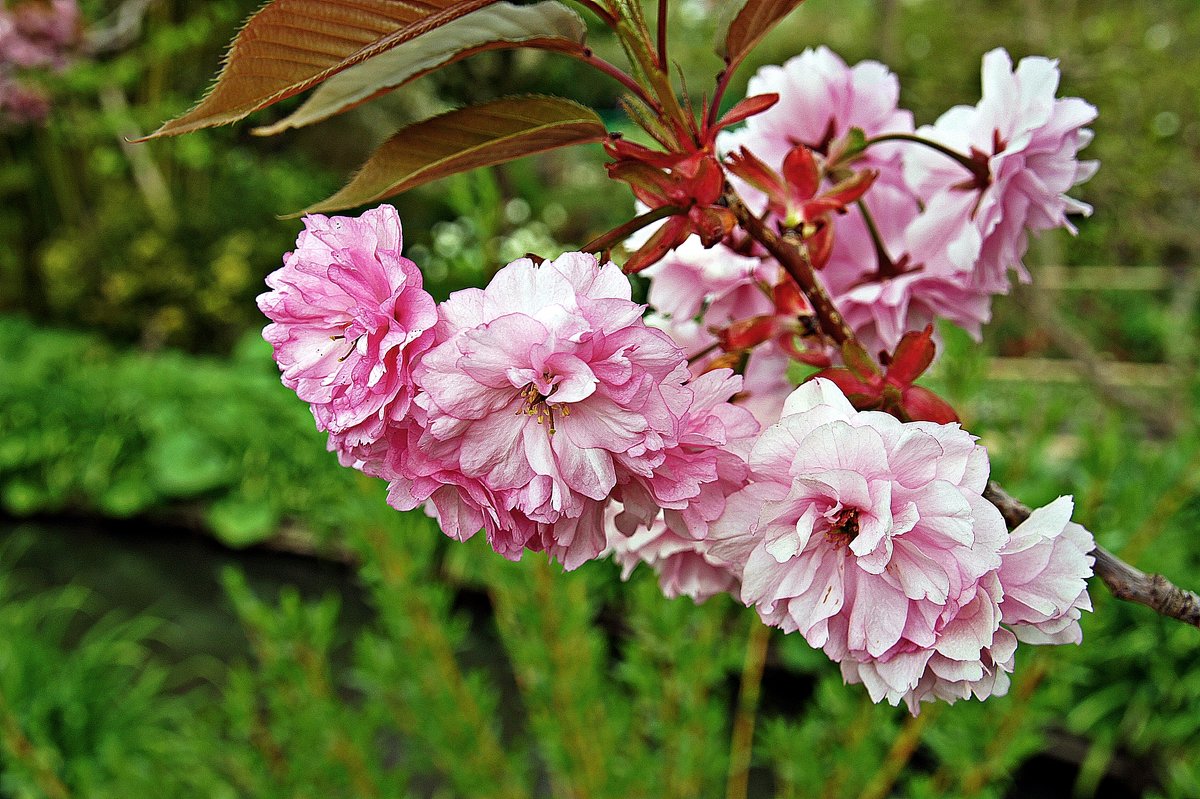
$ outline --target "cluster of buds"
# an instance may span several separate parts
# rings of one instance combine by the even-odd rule
[[[692,123],[690,129],[679,129],[664,152],[625,140],[619,134],[612,134],[604,147],[614,160],[607,165],[609,177],[629,184],[638,201],[648,208],[651,217],[667,216],[667,221],[628,257],[624,267],[626,273],[636,273],[653,264],[695,234],[708,249],[727,239],[734,233],[736,219],[724,202],[726,186],[725,168],[717,152],[717,136],[722,131],[768,109],[778,101],[778,95],[764,94],[741,102],[712,125]]]
[[[874,170],[848,171],[848,176],[829,186],[827,163],[808,146],[799,143],[784,158],[781,171],[777,172],[744,147],[728,156],[728,171],[765,195],[768,213],[779,219],[782,232],[796,237],[804,244],[813,267],[820,270],[828,262],[834,243],[832,215],[845,214],[848,207],[862,198],[879,174]]]

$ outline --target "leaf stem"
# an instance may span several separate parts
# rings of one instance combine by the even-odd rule
[[[734,66],[727,58],[724,69],[717,75],[717,82],[706,122],[706,129],[715,126],[719,118],[719,110],[723,97],[727,90],[734,71]]]
[[[668,67],[667,55],[668,25],[668,8],[669,0],[659,0],[658,7],[657,27],[656,31],[657,35],[657,49],[659,66],[662,71],[666,72]]]
[[[597,237],[580,248],[582,252],[605,252],[634,233],[653,223],[671,216],[685,212],[683,208],[669,205],[654,209],[642,214],[627,222]]]
[[[720,342],[714,342],[687,358],[690,367],[714,352],[720,349]]]
[[[615,29],[617,24],[617,19],[609,11],[593,0],[575,0],[575,2],[592,12],[596,16],[610,29]]]
[[[662,106],[650,93],[630,75],[615,65],[599,57],[588,47],[572,43],[564,43],[551,40],[546,40],[529,46],[570,56],[594,68],[622,84],[627,90],[645,103],[657,113],[662,113]]]
[[[888,253],[877,225],[865,202],[861,199],[856,202],[868,229],[877,256],[877,272],[881,277],[892,276],[895,271],[895,265]]]

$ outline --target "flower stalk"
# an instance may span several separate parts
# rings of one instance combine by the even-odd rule
[[[818,280],[801,242],[782,237],[769,228],[765,222],[754,215],[732,188],[727,186],[724,196],[726,204],[733,213],[741,228],[773,256],[796,283],[810,303],[823,333],[839,347],[847,342],[856,340],[854,333],[825,290]]]

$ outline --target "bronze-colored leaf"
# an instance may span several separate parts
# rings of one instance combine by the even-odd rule
[[[381,146],[343,189],[307,210],[312,213],[339,210],[375,202],[439,178],[481,167],[499,164],[525,156],[565,146],[599,141],[608,135],[600,119],[593,111],[569,100],[551,97],[526,96],[499,100],[446,113],[402,129]]]
[[[274,0],[252,16],[234,39],[222,69],[209,93],[190,112],[168,122],[147,138],[174,135],[240,120],[249,114],[305,90],[350,67],[484,7],[497,0],[321,0]]]
[[[782,19],[799,5],[804,0],[739,0],[730,4],[723,18],[730,20],[723,36],[718,37],[717,53],[725,58],[732,64],[736,64],[774,28]]]
[[[403,43],[337,74],[320,84],[298,109],[280,121],[254,130],[256,135],[273,135],[290,128],[297,128],[323,120],[407,83],[438,68],[486,50],[527,46],[582,45],[586,35],[586,25],[578,14],[555,0],[544,0],[532,5],[519,7],[505,1],[475,11],[415,39]]]

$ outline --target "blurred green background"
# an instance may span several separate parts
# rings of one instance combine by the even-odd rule
[[[487,53],[314,129],[256,140],[246,124],[133,147],[124,141],[188,107],[214,75],[223,47],[257,0],[84,0],[81,7],[103,51],[43,80],[55,104],[47,124],[0,132],[0,797],[704,797],[725,795],[728,775],[750,758],[750,797],[1200,797],[1200,633],[1113,599],[1097,584],[1082,646],[1021,652],[1009,697],[926,709],[920,717],[870,702],[796,636],[771,636],[760,681],[754,614],[720,598],[701,606],[664,599],[644,568],[622,585],[615,565],[595,562],[567,576],[538,556],[507,564],[478,542],[451,544],[422,516],[389,511],[382,485],[336,466],[304,405],[279,384],[253,301],[300,227],[276,217],[327,195],[396,126],[458,104],[523,92],[559,93],[597,106],[611,126],[622,126],[614,85],[566,60],[535,53]],[[1200,586],[1200,438],[1196,433],[1200,148],[1200,5],[1192,0],[808,0],[754,55],[729,94],[735,99],[754,68],[825,42],[849,62],[875,57],[892,65],[919,123],[978,97],[979,56],[993,47],[1060,58],[1064,93],[1097,104],[1096,141],[1083,153],[1104,166],[1077,194],[1097,209],[1076,237],[1046,236],[1031,253],[1035,286],[1000,301],[982,347],[951,328],[933,381],[990,449],[995,477],[1031,505],[1074,493],[1078,517],[1109,549],[1191,587]],[[398,198],[407,247],[436,296],[486,280],[491,271],[528,251],[551,255],[625,220],[633,203],[621,186],[604,181],[600,148],[591,146],[440,182]],[[717,1],[675,0],[673,50],[695,94],[718,66],[710,47]],[[730,743],[736,723],[754,723],[753,749]],[[596,49],[615,54],[615,45],[593,30]]]

